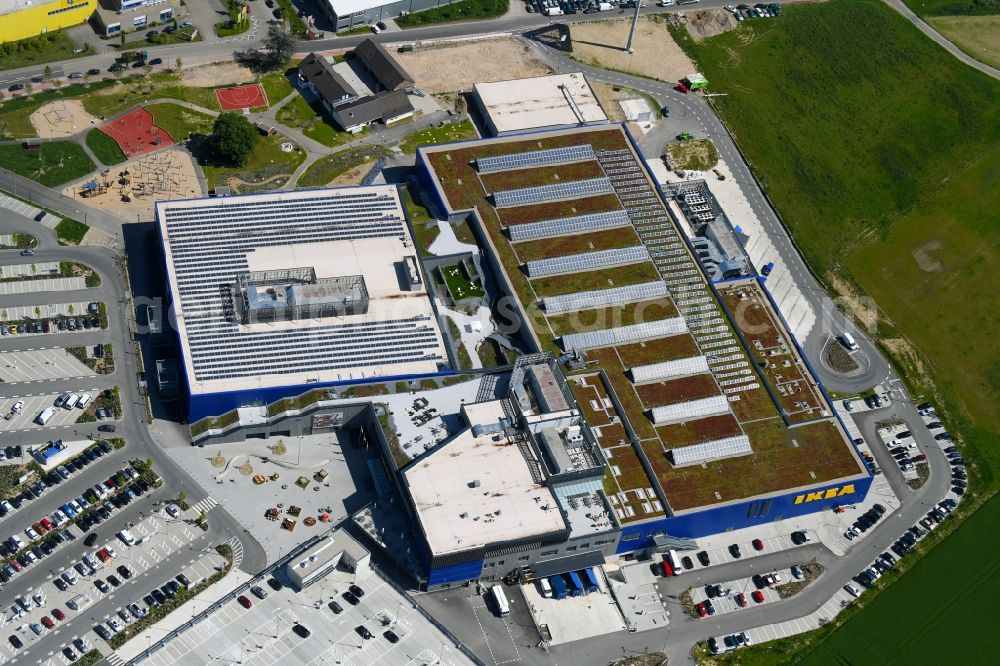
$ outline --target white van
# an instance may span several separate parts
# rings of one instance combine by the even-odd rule
[[[80,398],[76,406],[81,409],[84,409],[90,403],[92,399],[92,395],[89,393],[84,393]]]
[[[63,409],[70,410],[77,405],[80,399],[80,395],[76,394],[72,394],[63,404]]]
[[[553,598],[553,592],[552,587],[547,578],[539,578],[539,584],[542,596],[545,598]]]
[[[849,350],[854,351],[859,349],[859,347],[851,334],[847,332],[843,332],[840,336],[840,340],[843,345]]]
[[[545,16],[559,16],[564,15],[564,11],[558,7],[549,7],[544,10]]]
[[[45,409],[37,416],[35,420],[37,424],[44,426],[51,418],[55,413],[55,409],[50,407]]]
[[[67,606],[71,609],[78,612],[83,610],[89,606],[92,602],[91,597],[87,594],[83,593],[75,596],[67,602]]]
[[[121,531],[117,535],[119,539],[129,546],[133,546],[137,544],[138,540],[126,529]]]

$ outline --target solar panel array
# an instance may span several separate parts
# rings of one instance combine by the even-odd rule
[[[650,382],[688,375],[707,373],[709,369],[707,360],[705,356],[695,356],[652,364],[633,367],[631,371],[634,383]]]
[[[480,157],[475,162],[480,173],[487,173],[529,167],[542,166],[594,159],[593,147],[588,144],[583,145],[564,147],[488,157]]]
[[[503,190],[493,193],[494,203],[497,208],[525,205],[561,199],[578,198],[582,197],[613,193],[614,189],[610,181],[604,177],[600,177],[508,190]]]
[[[731,437],[710,441],[699,444],[671,449],[670,453],[675,466],[698,464],[714,460],[752,454],[753,450],[746,435],[738,435]]]
[[[324,371],[428,360],[438,346],[434,321],[429,317],[400,320],[370,321],[347,324],[339,320],[302,321],[293,326],[256,330],[242,327],[232,320],[231,290],[225,289],[236,284],[237,275],[250,271],[248,256],[263,248],[331,242],[340,240],[406,236],[405,225],[396,195],[380,186],[297,194],[287,193],[161,204],[158,214],[170,264],[169,269],[176,281],[175,306],[193,371],[193,382]]]
[[[555,236],[570,235],[583,232],[594,231],[631,225],[631,221],[627,211],[621,209],[612,211],[513,225],[508,228],[511,239],[515,242]]]
[[[683,402],[665,406],[653,407],[652,412],[653,422],[658,425],[672,422],[692,420],[708,416],[726,413],[729,411],[729,403],[727,397],[722,395],[707,398]]]
[[[547,314],[556,314],[601,307],[620,305],[650,299],[663,297],[667,295],[666,285],[661,281],[656,281],[601,290],[588,291],[542,298],[543,306]]]
[[[645,246],[632,247],[597,251],[530,261],[527,262],[527,270],[530,277],[538,277],[563,273],[591,270],[604,267],[628,264],[649,260],[649,255]]]
[[[625,344],[650,339],[675,335],[686,332],[687,328],[683,318],[675,317],[656,321],[641,323],[601,330],[569,334],[562,337],[563,346],[565,350],[575,349],[580,350],[603,347],[619,344]]]

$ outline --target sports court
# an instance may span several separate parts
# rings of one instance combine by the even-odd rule
[[[126,157],[133,158],[174,144],[173,140],[164,129],[157,127],[154,123],[152,114],[142,108],[138,108],[104,124],[99,129],[116,141]]]
[[[262,87],[258,84],[245,85],[216,89],[215,92],[222,111],[232,111],[264,107],[268,105],[267,99]]]

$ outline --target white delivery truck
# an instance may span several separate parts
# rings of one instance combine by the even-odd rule
[[[51,407],[45,409],[36,417],[35,422],[40,425],[45,425],[55,413],[55,409]]]
[[[843,332],[840,337],[842,344],[849,350],[853,351],[859,349],[859,347],[851,334],[847,332]]]
[[[669,550],[668,554],[668,558],[670,562],[674,572],[675,576],[679,574],[684,571],[680,557],[677,554],[675,550]]]
[[[546,16],[557,16],[564,15],[564,11],[558,7],[549,7],[544,10]]]
[[[609,11],[613,9],[613,4],[606,2],[599,2],[598,7],[599,11],[603,12],[604,11]]]
[[[490,590],[497,612],[500,617],[505,617],[509,615],[509,604],[505,594],[501,585],[498,584],[493,586]]]

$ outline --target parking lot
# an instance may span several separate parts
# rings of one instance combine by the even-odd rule
[[[45,428],[53,428],[75,424],[82,413],[82,409],[76,408],[68,410],[61,408],[56,408],[54,413],[44,426],[39,425],[35,420],[44,409],[52,407],[61,393],[43,393],[3,399],[0,403],[5,417],[9,414],[12,418],[0,420],[0,432],[15,432],[29,430],[41,430]],[[98,396],[103,389],[94,387],[86,388],[73,388],[67,392],[79,394],[89,393],[93,396]],[[17,402],[25,403],[19,413],[10,413],[11,408]],[[95,424],[87,424],[82,427],[97,429]]]
[[[213,574],[223,559],[213,552],[202,552],[197,545],[205,540],[204,533],[186,522],[194,517],[193,509],[176,519],[170,517],[163,508],[128,529],[140,542],[130,547],[108,531],[90,547],[84,545],[85,534],[75,526],[68,529],[76,537],[67,548],[75,549],[74,564],[53,568],[45,583],[23,592],[24,598],[32,602],[30,611],[15,618],[11,607],[3,608],[0,625],[25,643],[21,649],[15,649],[9,639],[0,642],[0,664],[15,660],[27,663],[44,663],[47,656],[57,664],[68,663],[60,651],[76,637],[81,637],[107,654],[111,651],[93,631],[95,624],[106,622],[133,601],[145,609],[142,599],[153,587],[157,587],[182,572],[195,584]],[[114,557],[92,574],[83,566],[80,559],[85,553],[95,557],[95,553],[109,547]],[[61,591],[53,582],[56,577],[64,577],[67,571],[77,580]],[[77,612],[66,603],[81,593],[90,598]],[[54,620],[54,628],[44,629],[43,618]],[[44,630],[38,636],[30,627],[37,622]],[[124,565],[132,573],[127,579],[118,569]],[[58,620],[52,612],[57,609],[65,615],[65,620]],[[35,594],[43,595],[41,606],[30,598]],[[99,580],[104,590],[97,587]]]
[[[9,384],[48,381],[60,379],[81,379],[95,376],[95,372],[78,360],[63,347],[53,347],[5,352],[0,361],[0,381]]]
[[[89,302],[81,301],[79,302],[38,304],[16,306],[6,306],[6,321],[13,323],[23,319],[32,319],[62,317],[86,312]]]
[[[370,570],[360,570],[358,582],[365,593],[357,605],[351,605],[341,595],[349,586],[336,573],[297,593],[286,587],[277,592],[267,585],[261,586],[268,596],[264,599],[248,594],[253,606],[246,609],[235,601],[228,602],[176,637],[152,655],[138,663],[149,666],[203,666],[212,662],[270,666],[277,663],[306,664],[404,665],[424,663],[467,664],[472,663],[461,653],[395,589]],[[291,631],[296,622],[309,629],[310,635],[304,638]],[[342,610],[337,614],[328,606],[336,600]],[[362,625],[371,633],[371,638],[363,638],[359,629]],[[392,643],[384,634],[390,630],[399,639]]]
[[[47,292],[63,292],[87,289],[85,278],[81,277],[67,277],[63,278],[47,278],[31,280],[7,281],[0,281],[0,295],[8,295]]]
[[[758,587],[751,576],[734,580],[716,583],[721,589],[722,594],[717,596],[709,596],[708,586],[694,587],[691,591],[692,600],[696,605],[710,598],[717,614],[723,614],[761,606],[781,599],[779,593],[770,586]],[[780,576],[780,585],[794,580],[789,569],[781,569],[776,572],[761,572],[763,576],[776,573]],[[741,606],[737,597],[742,594],[745,605]],[[760,592],[759,596],[755,599],[754,592]]]
[[[47,262],[22,263],[16,264],[8,264],[0,266],[0,279],[5,280],[10,280],[16,278],[29,278],[34,277],[41,278],[47,276],[51,276],[58,275],[60,271],[60,262],[52,261]]]

